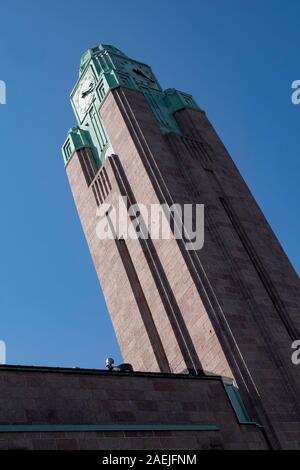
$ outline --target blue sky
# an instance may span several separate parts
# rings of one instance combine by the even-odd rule
[[[106,355],[121,359],[120,354],[67,182],[60,150],[68,129],[75,123],[68,96],[77,78],[80,56],[86,49],[100,43],[113,44],[129,55],[151,65],[164,88],[173,87],[191,93],[208,115],[227,147],[296,269],[300,270],[300,255],[298,247],[300,190],[299,183],[299,136],[300,106],[293,105],[290,98],[292,81],[300,78],[298,45],[300,5],[299,1],[197,0],[176,1],[160,0],[69,1],[11,0],[0,5],[0,79],[7,83],[7,104],[0,107],[0,201],[2,228],[0,235],[0,305],[1,319],[0,338],[7,342],[7,363],[61,366],[103,367]]]

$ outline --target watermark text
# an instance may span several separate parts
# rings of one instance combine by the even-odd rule
[[[5,105],[6,103],[6,83],[2,80],[0,80],[0,105]]]
[[[132,239],[136,240],[140,239],[169,240],[173,238],[184,240],[186,250],[199,250],[203,248],[204,242],[204,204],[175,204],[171,205],[165,204],[155,204],[145,205],[141,203],[129,205],[127,197],[120,196],[117,206],[102,204],[97,210],[97,216],[98,220],[96,228],[96,234],[99,240],[110,239]]]

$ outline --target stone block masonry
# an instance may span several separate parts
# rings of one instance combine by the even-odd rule
[[[115,48],[103,45],[89,51],[83,58],[78,87],[90,66],[95,73],[95,94],[89,111],[80,112],[79,126],[71,131],[63,148],[67,175],[95,268],[101,284],[114,327],[125,361],[133,364],[135,370],[166,373],[180,373],[185,370],[202,371],[234,379],[251,419],[263,426],[271,448],[300,449],[300,412],[298,401],[300,390],[300,369],[291,362],[292,342],[300,338],[300,283],[296,273],[230,156],[207,117],[190,95],[171,89],[163,91],[148,66],[134,61]],[[187,251],[184,241],[173,236],[169,239],[125,240],[120,236],[112,241],[97,238],[97,210],[105,203],[116,207],[120,196],[125,196],[130,204],[168,204],[205,204],[205,240],[203,249]],[[101,131],[95,139],[96,123]],[[128,223],[133,225],[128,212]]]
[[[264,449],[268,447],[262,428],[254,423],[240,423],[237,414],[241,409],[235,409],[221,377],[213,376],[202,377],[170,374],[140,373],[122,373],[97,370],[67,369],[14,366],[0,366],[0,388],[1,392],[0,415],[0,449],[60,450],[111,449]]]

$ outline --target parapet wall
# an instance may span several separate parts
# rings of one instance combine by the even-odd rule
[[[38,367],[0,366],[0,449],[199,449],[268,449],[262,428],[254,423],[242,423],[242,411],[232,398],[232,394],[220,376],[194,376],[171,374],[141,373],[125,373],[96,370],[46,368]]]

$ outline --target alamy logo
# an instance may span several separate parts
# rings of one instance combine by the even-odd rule
[[[295,365],[299,365],[300,363],[300,340],[295,340],[292,344],[291,348],[294,350],[291,357],[292,363]]]
[[[4,81],[0,80],[0,105],[5,105],[6,103],[6,83]]]
[[[294,105],[296,105],[300,104],[300,80],[296,80],[292,82],[291,88],[295,90],[292,94],[291,96],[291,100]]]
[[[167,204],[155,204],[145,205],[140,203],[129,205],[127,198],[119,196],[118,206],[103,203],[97,210],[97,216],[99,220],[96,227],[96,234],[98,238],[102,240],[107,239],[146,239],[150,238],[156,240],[183,239],[186,250],[199,250],[203,248],[204,242],[204,204],[174,204],[170,206]]]
[[[0,340],[0,365],[6,364],[6,344],[5,342]]]

